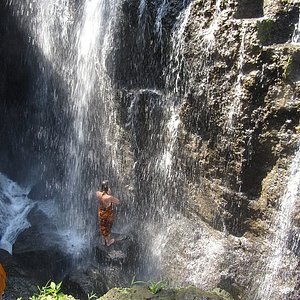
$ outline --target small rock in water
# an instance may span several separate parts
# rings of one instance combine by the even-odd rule
[[[131,236],[116,234],[111,235],[116,240],[113,244],[109,246],[104,245],[102,241],[102,237],[101,236],[97,242],[96,249],[96,257],[99,262],[106,262],[124,264],[132,264],[135,259],[134,254],[138,252],[134,249],[134,242]]]

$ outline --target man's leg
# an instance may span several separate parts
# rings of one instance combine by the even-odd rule
[[[110,235],[106,238],[108,238],[106,242],[107,247],[108,246],[112,245],[115,241],[113,237],[112,239]]]
[[[109,223],[108,224],[107,228],[108,234],[106,244],[108,246],[112,245],[115,241],[112,237],[111,239],[111,230],[113,223],[113,216],[112,216]]]

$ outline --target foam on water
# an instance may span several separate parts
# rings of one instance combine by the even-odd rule
[[[12,254],[12,247],[19,235],[31,225],[27,219],[29,212],[35,207],[36,207],[45,213],[54,223],[58,215],[58,208],[54,200],[39,199],[42,201],[34,201],[27,197],[27,196],[31,189],[31,186],[22,187],[15,182],[6,177],[4,174],[0,173],[0,248],[5,250]],[[80,256],[86,247],[88,238],[84,235],[80,235],[73,229],[63,230],[52,228],[43,228],[39,233],[52,237],[47,242],[49,247],[54,246],[58,247],[67,254],[71,254],[75,258]]]
[[[146,236],[154,236],[149,247],[149,257],[151,257],[150,263],[160,267],[158,274],[167,274],[164,276],[171,276],[170,280],[176,278],[175,281],[185,285],[189,284],[193,284],[204,289],[208,289],[213,288],[220,278],[221,275],[215,271],[219,270],[225,254],[225,245],[221,233],[213,232],[206,224],[199,221],[195,222],[186,218],[176,213],[173,217],[165,218],[163,226],[156,226],[153,224],[148,224],[146,231]]]
[[[270,300],[272,299],[277,300],[284,299],[284,295],[289,292],[293,291],[295,284],[293,276],[290,276],[297,267],[298,262],[288,245],[288,239],[293,223],[293,215],[295,211],[296,204],[299,198],[300,192],[300,150],[298,150],[294,157],[289,170],[289,175],[286,186],[286,189],[282,198],[278,214],[275,219],[271,227],[274,232],[269,241],[271,246],[269,255],[265,263],[266,263],[263,274],[263,279],[259,281],[259,285],[254,298],[256,300]]]
[[[12,246],[20,233],[30,226],[30,224],[26,218],[28,214],[34,205],[34,202],[30,200],[27,196],[30,190],[30,187],[23,188],[16,183],[6,177],[4,174],[0,173],[0,236],[1,234],[0,248],[4,249],[11,253],[12,253]]]

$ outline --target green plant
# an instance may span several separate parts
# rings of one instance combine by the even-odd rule
[[[135,280],[136,276],[137,275],[134,275],[131,281],[130,285],[132,288],[133,285],[140,284],[146,284],[146,282],[145,281],[141,281],[137,280],[138,281]]]
[[[149,280],[148,283],[148,287],[151,292],[151,293],[155,294],[162,290],[162,289],[167,287],[167,283],[165,281],[161,281],[155,282],[151,280]]]
[[[42,288],[38,287],[39,291],[39,294],[36,294],[31,297],[30,296],[30,300],[64,300],[71,299],[73,300],[76,299],[71,296],[65,294],[61,292],[61,286],[62,282],[56,284],[53,282],[47,282],[47,284],[43,287]]]
[[[88,300],[95,299],[97,299],[97,297],[95,293],[93,292],[92,291],[90,295],[88,292]]]
[[[134,275],[131,281],[131,286],[138,284],[147,284],[148,288],[149,289],[151,293],[155,294],[157,293],[164,288],[168,287],[167,286],[167,282],[162,280],[157,282],[156,282],[152,280],[148,280],[147,282],[143,281],[136,281],[135,279],[136,275]]]

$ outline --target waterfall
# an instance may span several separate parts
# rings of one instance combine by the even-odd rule
[[[139,7],[139,21],[141,21],[143,15],[144,15],[147,5],[147,4],[146,0],[140,0]]]
[[[118,170],[116,155],[120,155],[120,150],[113,148],[117,146],[109,140],[118,141],[114,136],[116,131],[115,120],[115,113],[112,108],[112,92],[106,68],[106,59],[110,49],[112,41],[111,35],[113,31],[118,1],[96,0],[86,0],[81,3],[68,0],[58,0],[40,1],[30,0],[26,1],[10,0],[9,4],[13,13],[26,33],[35,52],[29,54],[38,56],[39,71],[33,93],[40,106],[44,105],[45,114],[47,114],[47,99],[54,103],[55,108],[51,107],[60,118],[66,118],[60,122],[64,125],[59,129],[64,138],[54,137],[58,142],[59,151],[56,155],[63,165],[63,173],[51,174],[58,179],[53,186],[58,192],[56,203],[61,209],[55,220],[62,235],[70,240],[70,245],[79,244],[85,249],[90,249],[97,231],[96,206],[95,192],[104,176],[109,177],[111,169]],[[44,124],[45,136],[51,131],[50,124]],[[54,77],[61,90],[53,82]],[[106,156],[106,164],[102,163]],[[102,149],[100,154],[96,149]]]
[[[241,102],[243,95],[242,84],[242,80],[244,75],[243,71],[245,56],[245,41],[247,29],[247,24],[245,23],[246,24],[242,24],[241,34],[241,38],[239,52],[238,54],[237,77],[235,85],[234,99],[232,101],[229,107],[227,126],[226,126],[229,131],[232,132],[234,131],[235,122],[238,118],[240,113],[241,107]]]
[[[276,300],[285,299],[286,294],[293,291],[296,283],[293,277],[293,272],[297,267],[298,262],[297,262],[292,251],[288,246],[288,239],[293,223],[292,222],[295,210],[295,206],[299,198],[300,178],[300,150],[298,150],[295,155],[291,164],[285,191],[281,199],[278,214],[272,226],[273,236],[270,240],[270,253],[267,259],[266,266],[263,273],[263,281],[259,280],[259,285],[255,295],[255,300],[269,300],[273,299]]]
[[[161,40],[162,38],[162,32],[163,28],[162,24],[162,20],[166,14],[169,8],[169,4],[168,0],[163,0],[157,11],[157,13],[155,23],[155,30],[157,34],[158,38],[158,40]]]
[[[73,21],[72,10],[72,6],[69,0],[63,0],[47,1],[43,0],[39,1],[29,0],[25,1],[11,0],[7,3],[13,8],[13,13],[19,20],[22,26],[28,30],[28,37],[31,44],[37,47],[42,54],[44,59],[51,63],[51,68],[54,68],[56,72],[62,71],[62,55],[61,51],[67,47],[69,43],[69,28]]]
[[[299,14],[298,24],[295,24],[295,28],[291,39],[292,44],[299,44],[300,42],[300,16]]]
[[[171,51],[168,66],[165,71],[166,89],[166,98],[164,104],[169,113],[166,119],[165,133],[168,138],[164,145],[160,162],[159,167],[161,171],[168,180],[177,181],[174,175],[176,172],[172,172],[172,166],[175,161],[175,151],[179,126],[180,126],[180,122],[179,111],[181,103],[181,98],[185,96],[186,92],[185,88],[186,82],[184,55],[183,51],[184,47],[184,34],[193,3],[192,1],[179,15],[175,24],[174,25],[171,40]],[[163,2],[163,8],[166,3]]]
[[[178,153],[178,135],[181,126],[180,113],[181,106],[189,91],[188,79],[184,56],[185,46],[185,33],[194,2],[192,1],[179,13],[170,35],[170,44],[171,48],[167,65],[164,71],[165,89],[160,91],[145,89],[133,91],[131,103],[128,114],[130,116],[127,124],[133,134],[139,158],[135,161],[138,175],[137,181],[144,192],[141,196],[146,209],[139,208],[143,213],[143,223],[140,227],[139,235],[142,242],[141,258],[146,277],[156,278],[167,277],[172,281],[176,277],[175,282],[183,284],[194,284],[206,289],[211,288],[221,277],[215,272],[221,264],[225,249],[222,233],[214,234],[203,223],[185,218],[182,212],[188,205],[189,190],[183,188],[188,186],[188,180],[177,161]],[[138,120],[141,111],[139,110],[142,105],[146,105],[147,121],[147,127],[142,131],[136,130],[141,127]],[[141,138],[150,149],[139,148]],[[147,132],[148,136],[141,136],[142,132]],[[165,8],[165,1],[160,8]]]
[[[27,228],[30,227],[30,223],[26,219],[27,215],[34,206],[34,202],[27,198],[27,196],[31,188],[30,186],[24,188],[20,186],[16,183],[9,179],[4,175],[0,173],[0,248],[7,250],[8,252],[12,253],[12,246],[16,240],[19,234]]]
[[[160,266],[156,263],[160,258],[156,256],[164,250],[164,245],[157,242],[157,237],[166,235],[169,220],[174,213],[174,208],[180,192],[178,186],[182,176],[176,165],[177,135],[180,124],[179,109],[185,94],[184,87],[185,83],[183,50],[184,44],[184,33],[192,6],[192,2],[180,12],[170,34],[171,50],[167,65],[163,71],[164,85],[162,89],[154,89],[144,88],[130,91],[131,97],[131,102],[128,113],[127,127],[130,131],[133,138],[135,151],[135,183],[144,194],[137,196],[137,201],[143,201],[138,207],[139,215],[143,214],[143,220],[139,234],[142,245],[141,258],[143,271],[147,276],[158,277],[161,273]],[[157,43],[161,44],[162,30],[162,19],[168,12],[169,5],[167,1],[161,1],[157,9],[157,13],[154,25],[154,33]],[[141,113],[146,121],[144,125],[141,121]],[[146,150],[144,145],[148,145]]]
[[[193,3],[192,1],[179,15],[175,24],[174,25],[171,38],[171,45],[172,49],[170,53],[169,64],[165,71],[166,84],[168,91],[174,95],[178,94],[182,94],[184,86],[184,82],[185,78],[183,78],[184,74],[184,57],[183,53],[184,41],[184,32],[188,21]]]
[[[64,210],[68,212],[65,219],[67,228],[76,228],[80,233],[85,232],[87,227],[86,220],[90,211],[87,205],[84,205],[83,200],[87,198],[84,193],[88,192],[83,185],[86,171],[86,166],[85,161],[87,140],[89,137],[89,132],[88,115],[90,107],[90,102],[96,85],[97,67],[100,73],[104,72],[101,59],[104,54],[105,36],[106,32],[105,27],[110,25],[106,23],[107,4],[106,1],[91,0],[93,1],[86,1],[84,4],[81,22],[77,23],[75,29],[75,42],[74,47],[76,51],[71,55],[69,63],[66,67],[71,71],[73,75],[71,79],[71,89],[69,99],[69,107],[73,116],[73,128],[69,142],[67,160],[67,183],[66,188],[69,192],[64,196],[70,200],[63,203]],[[78,216],[82,215],[82,220],[78,222]],[[99,47],[102,43],[102,48]]]
[[[221,16],[222,13],[221,8],[221,0],[217,0],[215,5],[215,9],[214,14],[212,18],[212,21],[209,27],[200,34],[203,35],[204,40],[207,46],[207,51],[210,51],[215,45],[215,35],[217,31],[219,28],[219,20]]]

